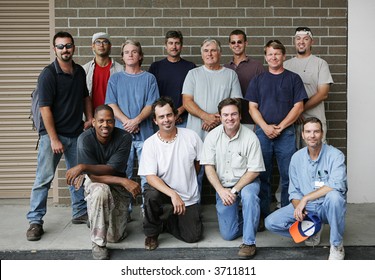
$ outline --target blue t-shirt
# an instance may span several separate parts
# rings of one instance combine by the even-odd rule
[[[105,104],[116,104],[128,118],[132,119],[139,115],[145,106],[151,105],[159,98],[159,94],[156,79],[153,75],[147,72],[142,72],[138,74],[129,74],[124,71],[112,74],[108,82]],[[147,118],[139,124],[140,132],[133,135],[135,141],[143,141],[145,140],[154,133],[151,118]],[[117,118],[115,126],[123,129],[122,123]]]
[[[277,75],[267,72],[262,73],[252,79],[246,93],[245,99],[258,104],[258,109],[267,124],[279,124],[288,114],[295,104],[301,101],[307,102],[308,98],[303,82],[299,75],[295,73],[285,69],[282,73]]]
[[[173,101],[176,108],[182,107],[182,89],[185,78],[188,72],[197,66],[194,63],[181,59],[177,62],[170,62],[166,57],[165,59],[152,63],[148,71],[156,77],[159,90],[160,96],[166,96],[170,97]],[[187,111],[183,114],[187,115]]]

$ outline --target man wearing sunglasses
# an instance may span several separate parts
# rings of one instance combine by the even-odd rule
[[[245,96],[247,88],[249,84],[251,79],[257,75],[265,71],[263,64],[259,61],[252,58],[246,54],[246,48],[248,44],[247,36],[245,32],[241,30],[236,29],[231,32],[229,36],[229,46],[233,54],[232,60],[228,63],[224,64],[224,67],[229,68],[233,70],[237,73],[241,88],[242,95]],[[249,105],[248,101],[242,99],[241,108],[241,123],[253,130],[254,122],[249,113]]]
[[[123,71],[124,67],[119,63],[110,57],[111,49],[112,46],[109,33],[99,32],[92,35],[92,50],[95,56],[92,60],[85,64],[83,67],[86,73],[86,80],[89,93],[92,99],[93,107],[93,111],[98,106],[104,104],[106,95],[106,91],[109,77],[114,73]]]
[[[305,147],[305,143],[301,137],[303,119],[310,117],[315,117],[320,119],[323,125],[323,142],[325,142],[327,129],[325,111],[324,102],[328,97],[330,86],[333,82],[328,65],[326,61],[312,54],[313,34],[310,28],[306,27],[299,27],[295,29],[294,41],[296,52],[296,56],[284,62],[285,68],[300,75],[304,84],[309,99],[306,103],[303,112],[295,126],[296,128],[297,148]]]
[[[30,210],[27,215],[30,225],[26,235],[28,241],[38,241],[44,233],[43,226],[43,218],[47,211],[47,197],[58,163],[64,153],[67,170],[77,164],[77,138],[83,131],[91,126],[92,117],[92,106],[86,84],[85,73],[82,67],[72,60],[75,49],[74,40],[71,34],[62,31],[55,34],[53,41],[53,50],[56,56],[55,61],[43,70],[39,76],[37,86],[41,116],[41,125],[39,131],[40,138],[35,182],[32,188],[30,202]],[[73,186],[69,186],[72,208],[72,224],[87,223],[87,207],[84,198],[84,189],[76,191]],[[81,121],[84,112],[87,122]]]

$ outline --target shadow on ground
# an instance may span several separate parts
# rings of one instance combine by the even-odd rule
[[[238,248],[177,248],[175,249],[158,249],[150,252],[143,249],[128,249],[124,250],[118,249],[114,249],[110,250],[110,258],[113,260],[201,260],[237,260]],[[318,247],[311,248],[305,247],[297,248],[267,247],[257,248],[257,254],[253,260],[327,260],[329,253],[329,247]],[[87,250],[42,250],[38,251],[4,251],[0,252],[0,260],[91,260],[91,251]],[[375,260],[375,246],[345,246],[346,255],[345,259],[350,260]]]

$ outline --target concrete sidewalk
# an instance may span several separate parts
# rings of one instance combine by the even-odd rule
[[[29,225],[26,219],[26,214],[29,208],[29,199],[0,199],[0,219],[2,226],[0,233],[0,251],[28,251],[51,250],[91,250],[91,243],[89,237],[89,230],[86,225],[72,225],[71,220],[71,208],[49,205],[45,219],[44,227],[45,233],[40,241],[31,242],[26,240],[26,231]],[[344,238],[344,246],[375,246],[375,204],[349,204],[346,219],[346,228]],[[202,241],[192,244],[185,243],[166,233],[160,234],[159,241],[161,249],[176,248],[205,248],[228,247],[237,248],[242,242],[241,238],[231,241],[225,241],[220,236],[218,228],[215,205],[203,205],[204,237]],[[142,225],[139,213],[139,206],[135,206],[132,216],[133,220],[128,226],[128,237],[120,243],[107,245],[111,249],[144,248],[144,236],[142,230]],[[257,234],[257,247],[304,247],[303,243],[295,244],[292,239],[281,237],[266,231]],[[329,246],[329,226],[326,225],[322,234],[322,241],[320,246]]]

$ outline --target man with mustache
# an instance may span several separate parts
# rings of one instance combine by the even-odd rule
[[[53,41],[53,49],[56,56],[56,60],[42,71],[38,79],[37,89],[39,93],[39,105],[42,119],[40,128],[38,132],[40,137],[35,181],[31,191],[30,210],[27,214],[30,226],[26,234],[28,241],[39,241],[44,233],[43,226],[43,218],[47,211],[47,197],[58,163],[64,153],[67,170],[77,164],[77,138],[83,131],[91,126],[92,116],[92,105],[87,88],[84,69],[72,60],[75,49],[74,40],[71,34],[62,31],[55,34]],[[87,223],[87,208],[83,189],[76,191],[72,185],[68,187],[71,197],[73,224]],[[83,111],[86,117],[86,123],[82,121]]]

